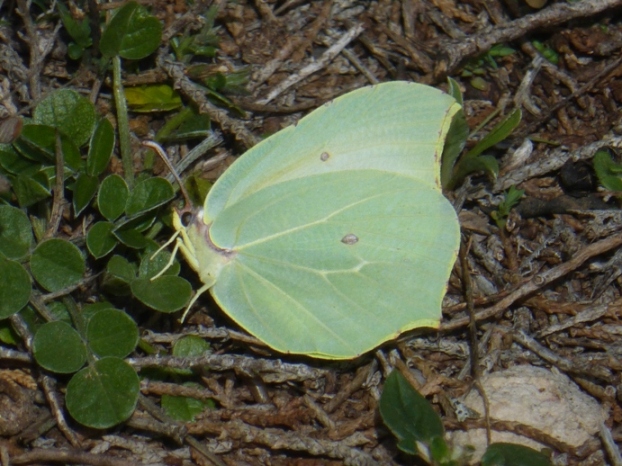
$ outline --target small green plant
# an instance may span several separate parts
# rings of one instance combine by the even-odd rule
[[[244,112],[227,97],[228,94],[247,94],[246,88],[250,75],[250,69],[246,67],[235,69],[218,64],[205,63],[204,59],[215,56],[218,44],[217,27],[213,24],[218,10],[217,6],[211,6],[204,16],[204,26],[198,33],[185,35],[173,38],[171,44],[177,58],[181,62],[187,64],[186,74],[191,79],[203,87],[207,96],[218,105],[234,111],[243,116]]]
[[[184,106],[180,94],[168,84],[153,84],[125,88],[125,96],[127,100],[128,106],[132,111],[138,113],[165,112],[178,109]]]
[[[214,408],[216,403],[211,399],[199,399],[183,396],[163,395],[161,402],[162,407],[168,416],[179,421],[194,421],[195,417],[207,408]],[[188,335],[178,340],[174,345],[172,351],[172,355],[178,357],[198,357],[211,352],[209,344],[203,339],[197,336]],[[198,389],[202,387],[194,381],[194,371],[190,369],[172,369],[170,368],[160,372],[159,376],[151,377],[162,380],[171,380],[180,385],[186,387]]]
[[[122,82],[121,69],[121,59],[140,60],[150,55],[157,49],[161,42],[162,26],[159,20],[148,13],[146,9],[132,0],[119,8],[103,30],[100,43],[100,50],[104,58],[111,61],[113,74],[113,90],[116,106],[119,131],[119,147],[123,164],[125,180],[131,189],[134,183],[133,160],[130,147],[129,125],[126,100]]]
[[[135,349],[137,338],[136,326],[128,315],[108,304],[103,307],[78,306],[66,296],[84,280],[87,250],[93,260],[98,261],[118,250],[104,265],[103,288],[110,296],[130,295],[147,305],[163,312],[173,312],[182,308],[191,296],[191,285],[177,275],[179,264],[169,267],[166,274],[155,280],[150,280],[169,262],[170,254],[162,251],[152,258],[159,245],[152,239],[163,227],[160,209],[174,197],[174,190],[166,180],[141,174],[131,194],[123,178],[115,174],[105,175],[114,146],[114,131],[107,119],[96,117],[94,105],[72,90],[59,90],[42,100],[34,111],[33,120],[25,124],[21,136],[12,143],[0,145],[0,170],[12,186],[4,205],[0,205],[0,318],[5,319],[19,311],[34,335],[33,352],[38,364],[51,371],[61,373],[76,373],[68,386],[66,401],[69,411],[76,420],[91,427],[108,427],[124,420],[133,412],[138,392],[138,380],[134,370],[122,360]],[[49,237],[55,227],[44,218],[60,203],[52,198],[52,186],[63,197],[71,194],[74,219],[88,215],[95,219],[88,227],[84,250],[67,239]],[[49,292],[60,297],[45,302],[37,297]],[[2,325],[7,342],[12,339],[6,321]],[[9,205],[12,198],[20,207]],[[38,315],[45,316],[45,324]]]
[[[169,210],[164,208],[174,198],[174,189],[169,182],[145,170],[135,178],[131,154],[125,149],[124,176],[108,172],[116,141],[114,128],[108,120],[97,115],[94,105],[74,90],[57,90],[39,102],[31,119],[25,121],[21,135],[9,144],[0,144],[0,173],[11,186],[0,198],[0,320],[0,340],[14,345],[18,340],[8,318],[18,313],[33,336],[32,350],[37,364],[53,373],[73,374],[66,389],[66,404],[69,413],[79,422],[90,427],[107,428],[125,420],[133,413],[138,395],[138,375],[124,359],[135,350],[138,339],[137,326],[128,314],[108,303],[126,296],[162,312],[173,312],[184,307],[191,297],[191,284],[177,275],[181,266],[176,262],[169,264],[171,253],[160,249],[154,239],[166,224]],[[120,85],[120,57],[137,60],[153,52],[161,40],[161,24],[133,1],[119,8],[105,29],[101,52],[119,66],[115,75],[115,95],[123,95]],[[101,271],[100,304],[82,306],[71,298],[73,292],[84,284],[87,269],[93,277]],[[119,132],[128,134],[127,115],[123,118],[123,104],[117,100]],[[61,219],[73,234],[65,237],[57,232]],[[65,17],[69,29],[80,26],[86,35],[85,22],[77,26]],[[166,266],[166,273],[152,280]],[[70,216],[64,199],[69,199]],[[61,15],[69,14],[61,8]]]
[[[38,364],[49,371],[66,374],[75,373],[68,384],[65,399],[67,408],[72,417],[83,424],[97,428],[107,428],[126,420],[135,409],[139,390],[139,379],[133,368],[122,359],[134,351],[138,340],[138,330],[133,320],[124,312],[105,303],[85,307],[81,311],[67,298],[65,302],[70,312],[74,326],[65,321],[59,320],[48,322],[37,328],[32,344],[33,354]],[[32,264],[36,257],[33,253]],[[57,261],[49,262],[56,265]],[[88,360],[88,366],[83,367]]]
[[[97,114],[92,102],[71,90],[56,90],[37,104],[31,120],[25,120],[20,137],[0,146],[0,176],[8,181],[9,189],[0,193],[0,340],[8,344],[18,344],[19,340],[9,318],[18,313],[33,336],[33,355],[40,366],[52,372],[72,375],[66,391],[66,407],[75,420],[89,427],[107,428],[125,420],[133,413],[138,395],[138,376],[124,360],[135,349],[138,339],[137,327],[130,315],[108,303],[130,297],[140,310],[141,304],[161,312],[170,313],[182,309],[190,300],[192,288],[189,282],[178,276],[180,266],[167,251],[162,251],[154,239],[171,220],[168,205],[174,196],[173,185],[145,169],[135,177],[134,158],[129,149],[129,133],[126,94],[133,111],[168,111],[181,108],[180,113],[166,124],[160,133],[163,139],[205,136],[211,125],[208,118],[183,105],[180,96],[167,85],[131,89],[126,93],[121,84],[121,60],[130,60],[136,63],[154,52],[161,42],[161,23],[136,2],[127,2],[116,10],[103,28],[100,50],[102,54],[101,70],[112,69],[119,137],[109,121]],[[76,20],[62,4],[57,4],[60,17],[73,42],[70,46],[71,58],[78,59],[92,46],[91,30],[87,20]],[[83,306],[70,298],[75,290],[84,284],[87,269],[92,277],[100,275],[98,294],[101,304]],[[206,403],[178,397],[162,401],[165,407],[175,418],[191,418]],[[180,356],[204,352],[205,348],[195,341],[189,346],[183,339],[174,346],[173,353]],[[123,169],[120,174],[109,173],[109,166],[118,140]],[[61,221],[66,222],[66,231],[75,230],[70,238],[57,233]],[[208,51],[187,45],[186,49],[192,56],[203,55]],[[180,382],[192,383],[190,375],[174,374]],[[64,199],[70,200],[71,216],[65,206]],[[143,341],[141,349],[150,350]]]
[[[524,190],[518,189],[513,185],[512,185],[505,194],[504,200],[499,205],[497,209],[491,213],[491,216],[495,222],[498,228],[502,230],[505,229],[507,218],[512,208],[516,206],[524,194]]]
[[[228,94],[247,94],[245,87],[250,77],[250,69],[246,67],[235,69],[219,64],[206,63],[204,59],[211,59],[216,55],[218,48],[218,28],[214,24],[218,8],[212,5],[203,16],[203,27],[196,33],[186,32],[182,35],[173,37],[170,43],[177,60],[186,65],[186,75],[201,86],[207,97],[216,104],[244,115],[243,111],[228,98]],[[184,106],[179,93],[167,84],[151,84],[126,89],[125,94],[129,108],[136,112],[159,112],[179,109],[158,132],[154,138],[156,142],[177,142],[195,138],[206,138],[210,130],[210,118],[205,114],[201,114],[192,106]]]
[[[454,117],[446,141],[442,157],[441,182],[445,190],[454,190],[464,179],[468,175],[475,172],[484,171],[494,178],[498,175],[499,168],[497,160],[493,156],[482,154],[487,150],[508,137],[521,121],[522,115],[520,109],[515,109],[492,128],[475,146],[460,157],[468,138],[469,129],[463,111],[459,112]],[[449,81],[450,93],[460,104],[464,103],[458,83],[450,77]],[[493,113],[480,127],[484,126],[497,113]]]
[[[555,65],[559,65],[559,54],[554,50],[550,47],[542,42],[535,40],[534,39],[531,43],[533,46],[542,56],[544,58],[551,63]]]
[[[469,61],[465,66],[462,72],[462,77],[470,78],[476,75],[485,75],[487,72],[486,68],[494,69],[498,69],[496,59],[505,57],[514,54],[516,50],[504,44],[496,44],[489,49],[485,54],[481,55],[476,58]]]
[[[481,91],[485,91],[489,88],[489,84],[485,77],[491,69],[494,70],[498,69],[497,59],[512,55],[516,50],[503,44],[497,44],[492,47],[484,54],[477,57],[469,61],[464,67],[461,74],[462,78],[468,78],[471,86]]]
[[[217,53],[219,41],[218,34],[218,29],[215,25],[215,19],[218,12],[218,7],[214,5],[209,7],[203,17],[203,26],[199,32],[194,34],[187,33],[181,36],[177,36],[171,39],[171,47],[178,61],[189,64],[196,57],[213,58]]]
[[[67,8],[62,2],[58,2],[57,5],[60,17],[64,27],[67,32],[73,40],[68,45],[68,57],[74,60],[79,60],[83,56],[86,49],[90,48],[93,44],[91,33],[91,29],[88,18],[75,19]]]
[[[429,464],[435,466],[459,466],[467,463],[468,455],[466,450],[454,449],[450,448],[445,439],[445,433],[441,419],[424,397],[416,391],[398,371],[393,371],[386,379],[383,392],[380,399],[379,408],[383,421],[398,440],[397,447],[402,451],[410,455],[417,455]],[[500,443],[492,443],[488,448],[481,460],[482,466],[551,466],[551,462],[547,456],[530,448],[519,445]]]
[[[594,156],[593,162],[594,170],[601,185],[605,188],[611,191],[622,191],[622,166],[614,161],[608,151],[598,150]]]
[[[0,342],[18,345],[20,340],[9,319],[17,313],[33,336],[32,355],[41,367],[58,374],[70,374],[65,400],[68,411],[81,424],[96,428],[107,428],[124,421],[133,413],[138,397],[138,375],[124,359],[135,350],[138,342],[143,351],[153,351],[145,342],[139,342],[137,326],[129,313],[114,307],[131,297],[132,308],[140,310],[143,305],[164,313],[172,313],[185,307],[193,293],[190,283],[178,276],[180,264],[154,240],[166,225],[170,225],[169,203],[174,197],[174,189],[166,179],[153,176],[146,164],[135,174],[134,158],[129,149],[129,133],[126,94],[133,112],[181,110],[160,131],[161,140],[206,136],[210,126],[209,118],[184,105],[179,95],[168,84],[124,90],[121,81],[122,59],[137,63],[154,52],[161,42],[161,23],[137,2],[127,2],[116,10],[103,28],[100,50],[102,54],[101,71],[112,70],[118,134],[110,122],[96,113],[94,104],[73,90],[58,90],[45,97],[34,109],[32,119],[25,119],[21,135],[0,146],[0,176],[7,180],[9,188],[0,192]],[[60,17],[72,40],[71,58],[80,59],[92,46],[91,28],[86,20],[76,20],[62,4],[57,4]],[[162,406],[176,419],[190,419],[210,403],[183,397],[164,397]],[[203,354],[207,349],[201,339],[190,337],[175,343],[173,354],[179,356]],[[95,295],[101,302],[87,306],[73,300],[76,289],[90,285],[90,277],[100,278]],[[170,371],[164,375],[180,383],[193,383],[195,374]],[[110,164],[118,141],[123,170],[110,174]],[[209,50],[187,45],[188,57],[204,56]],[[62,221],[63,233],[58,232]]]

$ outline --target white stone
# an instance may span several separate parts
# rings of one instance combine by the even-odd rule
[[[579,446],[596,435],[605,416],[599,403],[585,393],[565,375],[547,369],[526,365],[521,365],[483,376],[481,381],[489,400],[491,419],[516,422],[535,428],[571,446]],[[460,446],[472,445],[476,449],[472,460],[479,460],[486,447],[486,438],[484,429],[477,429],[466,432],[455,431],[451,434],[452,444]],[[525,437],[506,432],[498,432],[492,431],[492,442],[507,442],[520,444],[539,450],[545,446]],[[477,390],[473,389],[464,400],[464,404],[483,415],[484,411],[482,398]]]

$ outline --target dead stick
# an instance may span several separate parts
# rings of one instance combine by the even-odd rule
[[[258,104],[265,105],[267,104],[293,85],[301,81],[312,74],[328,65],[346,46],[362,33],[363,29],[363,24],[357,24],[351,28],[338,40],[328,49],[324,53],[319,59],[311,62],[296,73],[291,76],[280,83],[270,92],[266,98],[257,102]]]

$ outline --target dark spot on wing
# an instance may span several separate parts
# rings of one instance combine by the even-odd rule
[[[354,234],[351,233],[346,235],[341,239],[341,242],[347,245],[352,245],[356,244],[359,240],[359,238]]]

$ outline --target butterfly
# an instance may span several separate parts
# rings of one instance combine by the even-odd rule
[[[461,108],[452,97],[432,87],[415,83],[392,82],[358,89],[325,104],[291,126],[269,137],[238,158],[210,189],[202,209],[194,210],[188,219],[176,211],[173,224],[179,235],[176,245],[203,283],[187,309],[208,289],[218,305],[233,321],[277,351],[328,359],[351,359],[417,327],[439,327],[441,303],[459,245],[459,224],[454,209],[440,191],[440,165],[444,142],[453,117]]]

